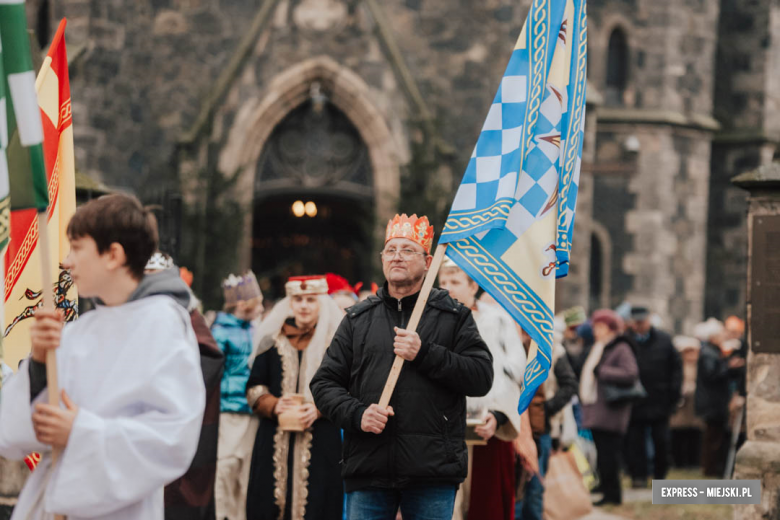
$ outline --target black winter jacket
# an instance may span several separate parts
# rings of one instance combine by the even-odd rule
[[[694,402],[696,415],[708,423],[727,423],[729,418],[729,403],[732,396],[731,380],[739,374],[739,369],[728,369],[728,358],[722,357],[720,348],[706,341],[702,345],[697,366],[697,378]]]
[[[648,339],[642,343],[633,338],[633,347],[639,370],[640,380],[647,393],[647,397],[633,404],[631,421],[654,421],[670,417],[676,409],[681,393],[683,374],[681,356],[673,344],[670,336],[665,332],[652,328]]]
[[[317,408],[329,419],[344,430],[342,470],[347,492],[367,487],[400,488],[422,484],[459,484],[467,475],[467,451],[465,442],[466,396],[483,396],[491,389],[493,377],[492,356],[479,334],[470,310],[454,300],[443,290],[433,288],[417,331],[423,344],[415,360],[404,364],[390,404],[394,412],[382,434],[364,433],[361,428],[362,415],[370,404],[378,402],[394,359],[394,327],[406,327],[417,299],[417,294],[399,300],[389,297],[386,284],[377,294],[347,310],[347,314],[340,325],[310,386]]]
[[[578,382],[567,356],[563,354],[553,366],[553,370],[558,388],[554,396],[550,399],[545,401],[544,405],[548,432],[550,418],[558,413],[571,401],[572,397],[578,394]]]

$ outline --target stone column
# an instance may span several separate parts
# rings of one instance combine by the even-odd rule
[[[736,460],[735,479],[760,479],[762,483],[762,504],[735,507],[735,520],[780,519],[780,163],[772,163],[734,178],[733,183],[749,192],[748,233],[747,308],[749,353],[747,367],[747,441],[738,452]]]

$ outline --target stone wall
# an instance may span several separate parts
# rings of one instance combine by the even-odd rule
[[[779,96],[780,47],[772,42],[779,29],[778,24],[777,7],[769,0],[746,2],[735,0],[722,0],[716,68],[715,99],[714,113],[723,127],[713,144],[708,240],[706,315],[722,318],[732,314],[745,317],[746,288],[744,279],[747,246],[746,221],[747,209],[745,192],[733,186],[729,181],[734,177],[773,160],[780,137]]]
[[[718,80],[715,84],[715,115],[723,125],[723,131],[751,129],[755,131],[765,129],[767,124],[766,102],[770,66],[767,55],[772,36],[770,32],[770,12],[771,0],[758,0],[747,2],[740,0],[721,0],[722,17],[720,17],[718,30],[720,36],[717,53],[717,74]]]
[[[71,72],[77,157],[81,170],[107,183],[142,191],[147,179],[173,173],[174,146],[181,134],[194,123],[203,102],[265,1],[171,0],[139,0],[129,3],[119,0],[64,0],[53,5],[54,17],[69,17],[68,41],[73,47],[86,43],[88,50]],[[406,62],[447,143],[458,151],[456,164],[464,168],[528,8],[512,2],[493,0],[484,2],[455,5],[444,0],[407,1],[399,0],[380,2]],[[410,114],[396,111],[400,105],[395,97],[404,96],[403,85],[399,85],[376,34],[378,28],[363,2],[281,0],[275,10],[272,24],[257,42],[252,62],[242,77],[243,90],[239,102],[261,89],[277,74],[299,61],[323,54],[358,73],[377,94],[376,103],[380,110],[401,121]],[[400,138],[407,137],[397,123],[394,128]]]
[[[142,193],[152,179],[156,184],[175,181],[173,162],[175,146],[183,127],[196,117],[201,100],[222,68],[261,1],[223,2],[212,0],[137,0],[130,2],[119,0],[64,0],[53,4],[56,18],[67,16],[69,20],[67,36],[69,48],[86,45],[86,52],[70,71],[73,101],[76,160],[81,171],[111,186],[120,186]]]
[[[761,146],[754,144],[731,146],[716,142],[713,146],[709,209],[707,256],[705,316],[722,319],[730,315],[736,315],[745,318],[747,251],[746,217],[747,213],[747,193],[731,184],[731,179],[739,173],[758,167],[761,163]]]
[[[274,80],[306,60],[325,55],[365,83],[365,98],[386,125],[397,171],[403,172],[422,128],[436,135],[438,167],[430,179],[443,200],[448,200],[461,176],[530,4],[501,0],[454,2],[447,0],[139,0],[129,3],[118,0],[64,0],[53,3],[53,18],[69,17],[68,43],[72,46],[86,45],[86,51],[72,69],[76,150],[79,169],[110,185],[127,188],[150,198],[153,185],[183,190],[192,204],[201,204],[206,186],[198,176],[205,167],[230,165],[228,136],[240,126],[241,117],[271,93]],[[598,0],[589,3],[590,80],[595,89],[603,92],[609,35],[616,26],[626,31],[629,47],[628,83],[621,109],[640,110],[618,124],[606,117],[598,128],[598,139],[606,138],[605,149],[622,150],[627,138],[652,115],[678,116],[691,122],[713,113],[713,91],[727,102],[717,102],[745,126],[765,121],[750,110],[764,98],[754,78],[769,66],[755,56],[769,29],[756,28],[770,0],[760,0],[742,8],[737,0],[684,0],[679,2],[646,0]],[[687,137],[671,127],[647,132],[642,146],[655,147],[658,158],[639,154],[628,162],[633,169],[616,175],[597,165],[593,182],[594,208],[611,237],[610,305],[646,290],[638,239],[669,249],[666,239],[679,239],[687,229],[702,230],[700,194],[692,195],[696,211],[662,201],[657,188],[647,189],[663,167],[664,180],[657,186],[700,185],[709,161],[702,155],[707,144],[706,132]],[[573,253],[572,278],[561,283],[559,304],[587,303],[590,250],[589,178],[585,176]],[[691,252],[684,252],[674,266],[664,266],[672,275],[648,296],[668,314],[685,309],[699,317],[702,296],[692,293],[704,285],[683,275],[694,267]],[[721,33],[720,48],[730,51],[718,64],[751,58],[743,73],[715,73],[715,50]],[[265,6],[272,6],[271,16],[243,56],[236,56],[256,17]],[[709,232],[717,257],[730,243],[720,229]],[[684,247],[702,247],[697,255],[706,256],[706,239],[696,236]],[[720,2],[731,21],[716,30]],[[183,155],[178,145],[183,136],[194,137],[193,145]],[[695,181],[670,178],[680,172],[695,171]],[[675,229],[646,227],[656,220]],[[238,58],[238,68],[228,74],[230,60]],[[731,173],[718,170],[717,177],[725,180]],[[731,16],[737,7],[748,17]],[[715,186],[713,201],[724,197]],[[218,90],[220,80],[227,80],[227,88]],[[634,209],[630,222],[624,215]]]
[[[648,305],[663,318],[665,326],[677,332],[688,331],[703,314],[703,302],[709,177],[715,56],[717,33],[711,29],[716,25],[719,11],[717,2],[698,0],[667,2],[636,0],[593,2],[589,7],[591,48],[590,81],[599,88],[606,89],[607,53],[609,37],[616,28],[626,35],[628,47],[627,85],[621,99],[606,97],[606,107],[599,115],[593,203],[593,217],[597,227],[606,230],[599,239],[610,256],[611,269],[608,304],[614,306],[625,300]]]
[[[594,199],[594,220],[608,229],[612,240],[612,275],[610,304],[614,306],[624,300],[647,305],[663,319],[665,327],[679,333],[690,330],[703,314],[703,306],[710,147],[710,132],[660,125],[602,123],[599,128]],[[635,150],[626,149],[629,141],[635,140]]]
[[[689,113],[710,114],[712,110],[715,54],[717,35],[713,28],[717,23],[719,10],[717,0],[689,0],[670,2],[651,0],[604,0],[589,3],[589,49],[592,54],[589,64],[589,78],[602,92],[605,85],[608,41],[614,29],[621,29],[627,37],[629,50],[628,69],[628,84],[622,105],[629,108],[661,108],[665,110]]]

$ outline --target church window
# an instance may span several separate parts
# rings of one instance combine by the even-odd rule
[[[623,96],[628,83],[629,50],[626,37],[624,31],[618,28],[613,31],[609,38],[607,60],[606,87],[606,101],[608,104],[617,105],[623,104]]]

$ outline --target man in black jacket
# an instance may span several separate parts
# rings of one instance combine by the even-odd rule
[[[654,450],[653,474],[655,479],[664,479],[668,470],[669,446],[669,419],[676,409],[681,394],[682,380],[682,361],[668,334],[653,327],[650,322],[650,313],[646,307],[632,307],[631,314],[635,354],[640,373],[640,380],[647,393],[647,397],[635,403],[633,407],[627,437],[627,460],[633,488],[647,488],[648,466],[646,431],[650,429]]]
[[[694,403],[696,415],[704,420],[706,426],[702,440],[702,468],[705,476],[723,476],[729,445],[729,404],[738,386],[740,374],[744,368],[745,360],[729,348],[729,342],[725,340],[723,325],[718,321],[712,318],[697,327],[702,346],[697,365],[697,377]]]
[[[432,259],[429,254],[434,233],[426,217],[397,216],[388,224],[382,260],[386,283],[377,294],[349,309],[336,334],[310,387],[318,410],[344,430],[342,473],[347,487],[347,518],[394,518],[399,506],[404,516],[448,520],[452,518],[456,490],[467,474],[467,452],[465,442],[466,396],[482,396],[490,390],[493,378],[492,356],[478,332],[470,310],[449,297],[446,291],[432,289],[417,332],[405,330]],[[385,410],[377,404],[396,354],[407,360],[389,405]]]

